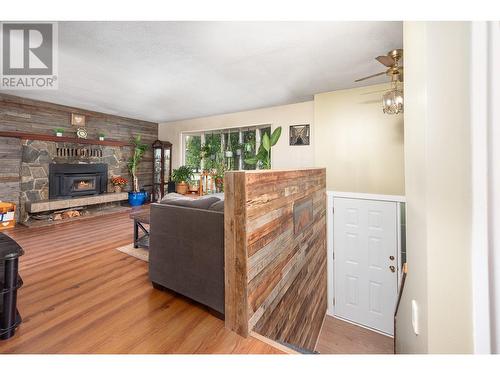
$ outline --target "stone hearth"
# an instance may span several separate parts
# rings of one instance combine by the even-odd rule
[[[36,202],[27,202],[25,208],[28,213],[34,213],[58,210],[62,210],[80,206],[88,206],[128,200],[128,193],[124,192],[120,193],[109,193],[93,196],[85,196],[77,198],[48,200],[43,200]]]

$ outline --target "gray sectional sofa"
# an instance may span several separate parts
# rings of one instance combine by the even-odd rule
[[[168,194],[162,201],[151,205],[149,263],[149,275],[154,287],[158,289],[166,288],[207,306],[220,314],[224,314],[224,202],[223,195],[206,196],[198,199],[187,198],[174,194]]]

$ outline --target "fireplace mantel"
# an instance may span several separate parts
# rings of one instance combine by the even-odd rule
[[[54,135],[46,134],[28,133],[22,132],[18,132],[0,131],[0,137],[5,137],[22,139],[29,140],[37,140],[57,142],[71,143],[80,144],[88,144],[108,146],[112,146],[119,147],[128,146],[131,145],[127,142],[112,140],[106,140],[102,141],[93,139],[87,139],[72,137],[59,137]]]

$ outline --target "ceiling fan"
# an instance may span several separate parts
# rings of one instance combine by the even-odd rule
[[[357,82],[383,75],[385,74],[391,78],[390,89],[382,96],[383,112],[390,115],[403,113],[404,109],[404,103],[402,83],[403,81],[403,66],[399,64],[403,54],[403,49],[395,49],[384,55],[376,57],[376,60],[388,68],[386,71],[375,74],[355,80]]]
[[[389,68],[386,71],[375,74],[355,80],[355,82],[359,82],[368,79],[383,75],[385,74],[391,77],[391,81],[395,80],[403,83],[403,67],[400,63],[400,61],[403,56],[403,49],[395,49],[390,51],[385,55],[379,56],[374,58],[379,62]]]

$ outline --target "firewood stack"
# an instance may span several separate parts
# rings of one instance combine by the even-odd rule
[[[81,216],[80,211],[76,210],[69,210],[62,212],[53,214],[52,220],[56,221],[58,220],[62,220],[70,218],[77,217]]]

